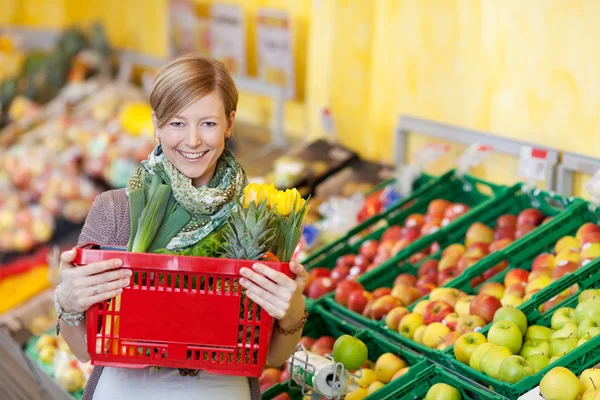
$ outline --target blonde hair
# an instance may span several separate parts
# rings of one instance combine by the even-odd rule
[[[231,112],[236,110],[239,96],[234,81],[222,63],[212,58],[196,54],[187,54],[172,61],[160,70],[155,80],[150,97],[150,105],[156,117],[158,127],[162,127],[182,110],[195,101],[204,96],[216,91],[223,103],[226,116],[229,120]]]

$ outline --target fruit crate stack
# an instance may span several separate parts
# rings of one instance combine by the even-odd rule
[[[564,367],[578,375],[587,369],[596,366],[600,360],[600,289],[600,260],[596,260],[582,268],[577,274],[572,274],[565,279],[556,282],[544,293],[539,296],[540,302],[527,315],[518,309],[503,307],[495,314],[493,323],[477,333],[470,333],[458,340],[448,358],[452,367],[460,374],[475,380],[508,398],[515,399],[537,386],[545,375],[556,367]],[[572,289],[575,284],[577,289],[572,296],[548,308],[538,306],[549,299]]]
[[[478,206],[504,191],[502,187],[488,183],[467,175],[459,177],[454,171],[450,171],[432,182],[419,188],[385,212],[370,219],[349,232],[346,236],[328,246],[303,262],[312,273],[304,292],[309,300],[319,299],[335,290],[338,283],[345,280],[359,278],[370,271],[395,265],[413,255],[412,261],[417,262],[431,253],[435,253],[446,237],[443,227],[452,228],[466,219],[465,215],[474,207]]]
[[[407,338],[414,336],[414,328],[402,336],[395,325],[408,311],[422,314],[425,304],[416,309],[417,300],[428,299],[428,292],[434,290],[436,294],[444,294],[438,300],[444,300],[449,306],[439,310],[433,310],[433,314],[454,312],[453,308],[457,303],[457,291],[451,291],[449,287],[460,287],[472,295],[475,289],[470,285],[477,283],[471,270],[477,268],[479,275],[500,273],[509,266],[504,261],[505,250],[514,249],[520,243],[529,243],[539,236],[548,239],[546,231],[556,226],[564,226],[563,221],[571,218],[570,210],[583,207],[582,201],[550,206],[550,196],[542,192],[535,195],[521,192],[520,186],[516,185],[503,193],[466,214],[464,219],[435,233],[440,235],[440,250],[428,258],[420,261],[414,265],[409,262],[401,265],[387,264],[353,282],[343,283],[336,291],[335,295],[329,295],[323,300],[327,306],[364,325],[383,332],[401,343],[438,361],[443,357],[438,348],[443,343],[438,344],[432,349]],[[494,240],[496,236],[492,228],[501,219],[509,219],[530,231],[514,242],[509,238]],[[453,257],[455,263],[472,259],[481,260],[470,267],[465,267],[463,272],[458,278],[452,279],[444,274],[450,269],[457,269],[456,264],[443,265],[438,259],[451,248],[461,252]],[[388,321],[393,328],[389,330],[386,322],[381,320],[398,307],[405,308],[394,312],[396,321]],[[498,244],[506,245],[505,249],[500,248],[485,257],[484,246],[491,247]],[[414,326],[423,325],[424,321],[415,316]],[[436,291],[438,282],[447,289]],[[546,221],[545,226],[533,229]],[[441,322],[432,317],[430,322]],[[451,346],[452,338],[445,346]],[[513,235],[518,230],[513,227]],[[486,325],[480,320],[478,325]],[[538,252],[542,250],[538,244]]]
[[[363,365],[361,377],[358,381],[360,388],[348,394],[345,398],[349,400],[356,399],[366,399],[371,400],[392,398],[390,394],[397,391],[398,387],[407,385],[417,377],[427,366],[427,361],[420,355],[409,350],[404,349],[373,332],[359,328],[329,312],[320,305],[316,305],[311,308],[309,318],[303,332],[301,342],[307,350],[319,355],[325,355],[333,352],[333,344],[337,338],[343,335],[351,335],[361,340],[366,344],[368,351],[368,361]],[[286,364],[282,370],[267,367],[260,380],[263,391],[263,399],[268,400],[301,399],[303,396],[301,387],[295,383],[290,384]]]

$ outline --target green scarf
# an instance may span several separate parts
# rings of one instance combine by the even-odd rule
[[[153,174],[158,174],[166,184],[171,185],[174,196],[178,203],[191,215],[191,220],[184,228],[170,243],[167,247],[169,250],[176,251],[182,250],[195,244],[221,227],[229,216],[229,204],[236,199],[240,199],[247,184],[247,176],[244,170],[229,150],[225,149],[218,161],[215,173],[208,186],[204,185],[198,188],[194,187],[191,179],[180,172],[166,157],[159,144],[150,154],[147,159],[141,163],[127,185],[127,194],[131,190],[139,188],[149,188]]]

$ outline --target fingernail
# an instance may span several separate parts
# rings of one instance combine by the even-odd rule
[[[245,278],[241,278],[240,281],[241,284],[244,285],[248,282],[247,281]]]
[[[242,276],[247,276],[249,271],[247,270],[249,269],[243,268],[242,268],[240,272]]]
[[[254,268],[255,270],[260,272],[261,270],[262,272],[262,266],[259,264],[254,264],[253,266],[253,270]]]
[[[115,260],[114,262],[113,260],[113,264],[116,268],[117,267],[121,266],[122,263],[121,260]]]
[[[124,279],[123,281],[125,286],[129,286],[130,282],[130,279]]]
[[[128,277],[132,276],[132,271],[128,269],[126,269],[125,272],[125,276]]]

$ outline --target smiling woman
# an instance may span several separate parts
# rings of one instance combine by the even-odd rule
[[[103,245],[127,246],[132,229],[130,219],[136,208],[135,194],[141,188],[143,193],[157,180],[169,185],[175,199],[189,218],[184,227],[170,240],[167,249],[175,251],[188,249],[222,228],[230,215],[230,205],[241,199],[247,184],[246,172],[226,147],[226,141],[231,135],[238,99],[238,93],[233,80],[221,64],[212,59],[196,55],[188,55],[175,60],[163,68],[157,76],[150,98],[155,133],[160,143],[139,166],[125,189],[109,191],[98,196],[91,209],[79,239],[79,244],[92,243]],[[95,367],[84,393],[84,400],[163,399],[169,396],[178,399],[221,399],[260,400],[259,379],[234,376],[220,376],[194,372],[195,380],[188,377],[190,371],[165,368],[156,372],[123,368]],[[74,267],[75,251],[64,252],[61,259],[61,283],[56,290],[56,302],[60,331],[75,356],[83,361],[90,360],[86,343],[85,311],[94,304],[113,298],[130,285],[131,271],[122,267],[118,259]],[[292,353],[300,339],[307,314],[302,294],[308,274],[300,264],[290,263],[295,279],[260,264],[242,270],[240,283],[247,291],[247,296],[276,320],[267,356],[269,364],[276,366],[284,363]]]

